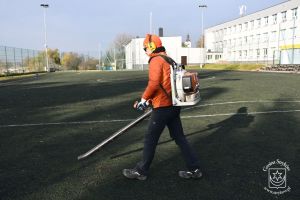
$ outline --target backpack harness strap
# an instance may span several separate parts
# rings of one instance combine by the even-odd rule
[[[148,63],[150,63],[153,58],[159,56],[161,57],[168,63],[172,66],[172,69],[174,69],[177,64],[173,59],[167,56],[163,55],[159,55],[155,56],[154,56],[149,59]],[[171,94],[168,94],[164,87],[163,87],[161,83],[159,85],[162,90],[163,90],[167,97],[171,99],[172,102],[172,98]]]

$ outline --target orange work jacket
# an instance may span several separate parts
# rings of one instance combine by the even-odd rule
[[[143,99],[152,101],[153,108],[165,107],[170,106],[172,105],[171,94],[170,68],[170,64],[164,60],[165,59],[158,55],[167,55],[163,52],[157,54],[153,54],[150,56],[149,71],[149,79],[148,84],[142,96]],[[161,88],[164,87],[165,91]]]

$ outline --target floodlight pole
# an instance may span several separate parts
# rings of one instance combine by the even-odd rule
[[[201,10],[201,33],[203,33],[199,36],[203,37],[201,39],[202,43],[202,47],[204,50],[204,24],[203,26],[204,22],[204,9],[207,8],[207,5],[199,5],[199,7]],[[200,67],[201,69],[204,63],[202,63],[201,65],[200,63]],[[205,60],[204,57],[204,52],[203,55],[203,61]]]
[[[296,64],[294,63],[295,57],[295,37],[296,23],[295,25],[296,18],[294,18],[293,21],[293,31],[292,35],[293,33],[292,38],[292,64]]]
[[[152,12],[150,12],[149,23],[149,33],[152,34]]]
[[[99,42],[99,53],[98,51],[99,55],[99,69],[101,65],[101,44]]]
[[[116,50],[115,45],[114,43],[114,47],[113,51],[114,55],[113,54],[114,58],[114,60],[115,72],[117,70],[117,66],[116,63],[117,65],[116,60]]]
[[[123,66],[121,67],[124,67],[125,66],[124,70],[125,68],[126,70],[126,45],[123,44],[122,46],[124,47],[124,65],[122,62]]]
[[[46,10],[49,6],[49,4],[41,4],[39,5],[45,9],[43,9],[44,11],[44,28],[45,34],[44,32],[45,36],[45,43],[44,47],[45,46],[46,62],[46,67],[45,71],[48,71],[49,69],[49,63],[48,56],[47,41],[47,33],[46,18]]]

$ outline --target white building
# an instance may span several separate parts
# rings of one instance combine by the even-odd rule
[[[192,65],[199,65],[200,63],[204,63],[205,56],[203,56],[205,52],[203,48],[182,48],[182,37],[178,36],[179,37],[160,37],[163,45],[166,49],[167,54],[172,58],[178,63],[180,63],[186,59],[187,64]],[[137,69],[148,69],[148,63],[149,57],[145,53],[143,45],[144,38],[134,38],[129,44],[125,46],[126,68],[130,70]]]
[[[284,64],[300,64],[300,29],[299,10],[300,0],[291,0],[254,13],[211,27],[205,30],[205,46],[207,50],[207,63],[216,62],[212,60],[216,54],[219,61],[228,62],[249,62],[275,64],[279,63]]]

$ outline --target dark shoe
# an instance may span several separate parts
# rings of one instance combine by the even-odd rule
[[[193,171],[179,171],[178,173],[179,177],[187,179],[191,178],[195,179],[199,179],[202,178],[203,174],[200,170],[201,169],[197,169]]]
[[[147,176],[141,174],[135,169],[123,169],[123,175],[127,178],[131,179],[146,180],[147,178]]]

